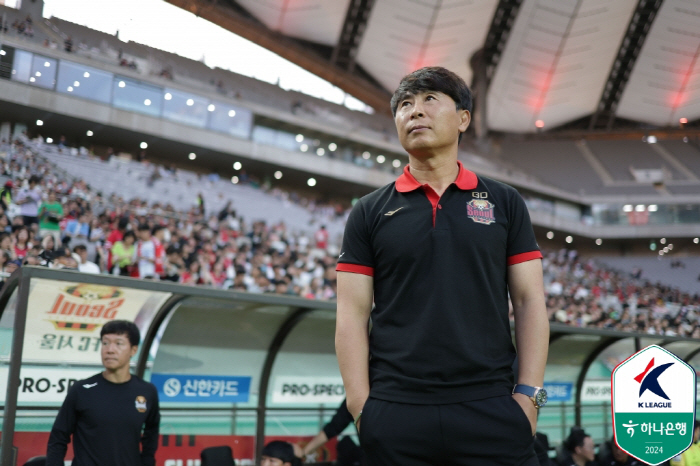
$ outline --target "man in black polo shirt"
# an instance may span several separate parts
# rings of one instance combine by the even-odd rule
[[[396,181],[358,200],[349,218],[338,263],[338,301],[336,349],[347,396],[347,405],[360,431],[360,440],[369,466],[481,465],[537,465],[532,442],[536,424],[536,409],[547,399],[542,389],[549,334],[542,281],[541,256],[523,200],[514,188],[470,172],[457,161],[459,139],[470,123],[471,93],[462,79],[442,67],[424,68],[404,77],[390,102],[400,141],[409,155],[409,164]],[[514,386],[512,364],[515,357],[508,316],[510,296],[514,312],[519,364],[518,384]]]

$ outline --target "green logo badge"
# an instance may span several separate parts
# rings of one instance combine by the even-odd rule
[[[636,353],[618,365],[612,373],[612,395],[613,427],[617,444],[624,451],[643,462],[653,465],[657,465],[676,456],[691,446],[693,438],[696,398],[696,377],[694,369],[672,353],[656,345],[651,345]]]

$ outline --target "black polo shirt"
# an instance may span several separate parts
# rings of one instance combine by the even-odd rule
[[[375,307],[372,312],[372,328],[370,336],[370,396],[389,401],[426,404],[454,403],[510,393],[513,385],[512,365],[515,355],[508,316],[507,266],[541,258],[524,201],[514,188],[466,170],[459,162],[458,179],[440,196],[428,185],[420,185],[406,167],[403,174],[394,182],[360,199],[353,208],[347,223],[337,270],[373,276]]]

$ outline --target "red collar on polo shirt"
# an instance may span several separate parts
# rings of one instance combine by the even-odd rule
[[[460,190],[470,190],[476,188],[478,184],[478,180],[476,174],[464,168],[460,161],[456,161],[459,167],[458,175],[454,183]],[[409,166],[407,165],[404,169],[403,174],[398,177],[395,184],[396,190],[400,192],[409,192],[419,188],[422,186],[409,171]]]

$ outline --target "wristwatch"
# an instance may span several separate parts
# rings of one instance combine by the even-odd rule
[[[527,396],[532,400],[536,410],[546,405],[547,401],[547,393],[545,389],[541,387],[530,386],[522,384],[516,384],[514,387],[512,392],[513,394],[518,393],[523,394]]]

